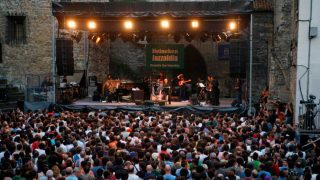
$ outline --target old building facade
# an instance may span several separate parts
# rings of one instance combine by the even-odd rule
[[[22,88],[28,87],[27,77],[29,74],[42,76],[44,75],[51,76],[53,69],[53,37],[64,36],[68,37],[77,32],[69,31],[63,34],[57,31],[57,23],[55,19],[52,15],[52,4],[50,0],[33,1],[25,0],[5,0],[0,2],[0,40],[2,47],[2,60],[0,63],[0,76],[7,78],[9,82]],[[284,27],[292,25],[290,15],[293,11],[294,0],[278,1],[256,0],[254,4],[255,8],[252,14],[253,22],[252,34],[253,39],[252,43],[253,47],[252,52],[253,61],[252,66],[252,94],[256,97],[252,100],[257,101],[262,90],[269,85],[272,96],[277,97],[284,101],[289,100],[288,92],[293,93],[291,82],[290,56],[292,40],[290,29]],[[114,73],[115,67],[122,67],[127,64],[128,68],[123,68],[125,72],[116,72],[126,77],[128,76],[127,71],[131,75],[137,75],[145,65],[144,45],[127,42],[117,39],[112,42],[108,40],[98,45],[86,39],[88,32],[83,32],[82,39],[78,42],[74,41],[74,58],[75,70],[78,72],[87,71],[88,76],[97,76],[99,81],[103,81],[108,73]],[[230,77],[230,61],[222,61],[217,58],[218,54],[217,49],[218,43],[210,41],[202,42],[198,37],[189,43],[182,37],[179,43],[195,49],[206,64],[206,72],[217,75],[220,78],[222,97],[232,97],[234,79]],[[158,42],[175,43],[171,37],[161,37],[157,38]],[[249,46],[249,40],[250,30],[248,26],[244,33],[244,38]],[[249,77],[249,62],[246,62],[246,66],[247,76],[246,81]],[[90,2],[90,0],[72,1],[75,2]],[[12,23],[19,29],[12,28]],[[270,7],[267,5],[274,5]]]

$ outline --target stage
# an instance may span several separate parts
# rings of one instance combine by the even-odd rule
[[[133,102],[106,102],[96,101],[92,101],[92,98],[86,97],[88,98],[81,99],[74,102],[70,105],[81,106],[137,106],[137,104]],[[222,98],[224,99],[220,99],[220,105],[218,106],[214,106],[202,103],[198,106],[208,107],[212,107],[225,108],[231,107],[231,102],[232,104],[233,99],[229,98]],[[180,107],[191,106],[191,103],[188,101],[174,101],[170,103],[172,104],[165,103],[164,107]],[[153,102],[155,106],[158,105],[157,101],[153,101]]]
[[[220,99],[220,106],[204,105],[191,105],[190,102],[177,102],[175,101],[170,104],[160,105],[156,102],[152,102],[148,101],[145,103],[137,104],[133,102],[115,102],[111,103],[95,101],[92,101],[90,97],[75,101],[71,104],[67,105],[56,104],[55,107],[61,110],[80,111],[95,111],[99,110],[104,111],[112,110],[133,112],[138,111],[148,111],[161,112],[165,111],[169,112],[188,113],[200,114],[219,113],[217,112],[224,113],[233,113],[242,114],[246,113],[247,108],[243,106],[237,107],[232,107],[231,105],[232,99]]]

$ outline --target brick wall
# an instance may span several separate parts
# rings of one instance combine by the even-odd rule
[[[51,5],[50,0],[33,1],[27,0],[2,0],[0,4],[0,40],[3,45],[3,61],[0,65],[0,76],[8,78],[9,82],[23,87],[25,84],[27,74],[48,74],[51,72],[52,32],[52,24]],[[26,44],[14,45],[10,45],[5,43],[7,20],[6,16],[9,14],[24,14],[26,17]]]

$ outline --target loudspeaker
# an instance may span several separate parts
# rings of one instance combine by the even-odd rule
[[[71,39],[61,38],[57,38],[56,41],[56,56],[57,74],[60,76],[65,76],[69,75],[69,76],[74,74],[74,67],[73,48],[73,42]]]
[[[17,107],[22,111],[24,111],[24,101],[17,101]]]
[[[146,106],[153,106],[154,104],[154,102],[152,101],[145,101],[144,104]]]
[[[100,101],[101,99],[100,95],[98,91],[94,91],[92,98],[92,101]]]
[[[249,52],[248,43],[245,41],[236,41],[234,42],[230,42],[230,77],[235,78],[246,78],[246,64],[248,61],[249,56]]]

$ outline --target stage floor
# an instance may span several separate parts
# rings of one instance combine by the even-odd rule
[[[108,102],[92,101],[92,98],[88,97],[87,98],[81,99],[76,101],[71,104],[74,105],[79,105],[84,106],[82,105],[91,106],[135,106],[137,105],[133,102]],[[233,99],[229,98],[221,98],[220,101],[220,105],[218,106],[214,106],[206,104],[202,104],[202,106],[209,107],[231,107],[231,102],[232,104]],[[178,101],[174,101],[169,104],[167,103],[163,106],[170,107],[182,107],[191,105],[191,103],[187,101],[181,101],[183,102]]]

